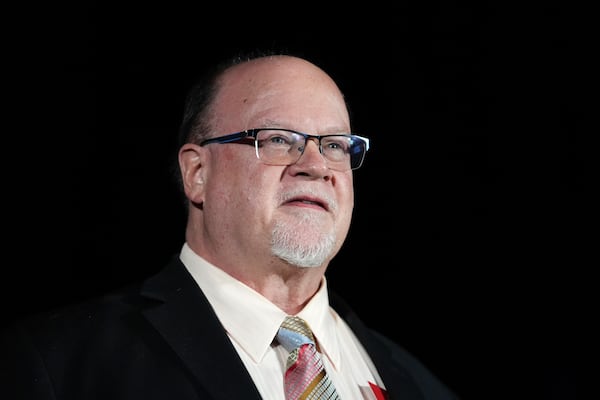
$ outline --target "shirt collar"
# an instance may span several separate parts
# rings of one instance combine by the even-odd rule
[[[208,299],[229,336],[250,356],[255,363],[260,363],[269,349],[278,330],[286,315],[283,311],[272,303],[259,293],[208,262],[192,251],[186,242],[182,248],[180,258]],[[335,366],[339,361],[339,348],[335,331],[335,320],[329,305],[326,279],[323,277],[322,284],[315,295],[297,316],[303,318],[310,326],[322,352],[327,355]]]

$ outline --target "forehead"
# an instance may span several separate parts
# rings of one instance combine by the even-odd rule
[[[335,82],[321,69],[305,60],[284,56],[257,59],[232,67],[222,75],[214,105],[216,127],[224,130],[240,130],[254,127],[267,121],[279,121],[283,125],[291,124],[290,128],[321,129],[323,125],[332,125],[332,129],[349,129],[349,119],[343,96]]]

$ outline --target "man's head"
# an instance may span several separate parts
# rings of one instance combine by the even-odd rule
[[[211,262],[226,270],[240,264],[265,268],[278,264],[306,267],[325,267],[341,247],[349,230],[354,202],[352,169],[344,168],[339,153],[350,149],[355,152],[366,151],[367,144],[359,139],[343,136],[318,139],[281,131],[285,134],[279,137],[276,131],[258,133],[260,139],[268,138],[269,146],[286,144],[288,140],[299,140],[288,146],[294,161],[289,165],[272,165],[284,163],[285,156],[272,157],[262,141],[257,144],[254,137],[228,136],[237,140],[220,137],[251,130],[255,133],[261,128],[280,128],[313,135],[351,134],[350,119],[343,95],[331,77],[315,65],[303,59],[290,56],[280,55],[255,58],[220,70],[209,89],[193,90],[187,106],[183,129],[186,140],[178,153],[184,191],[190,203],[186,238],[192,247]],[[320,150],[325,142],[327,153]]]

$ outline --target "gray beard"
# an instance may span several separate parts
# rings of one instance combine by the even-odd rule
[[[319,232],[320,226],[309,218],[306,218],[300,226],[295,227],[288,224],[276,223],[272,231],[271,248],[272,254],[293,265],[300,267],[318,267],[322,265],[330,258],[333,253],[335,245],[335,234],[331,232],[314,235],[309,232]]]

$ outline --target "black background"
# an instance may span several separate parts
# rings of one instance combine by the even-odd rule
[[[593,133],[584,126],[590,49],[586,44],[586,10],[557,3],[498,6],[484,1],[471,5],[442,1],[414,7],[409,1],[388,7],[345,6],[325,13],[324,4],[279,4],[261,11],[253,5],[128,2],[110,7],[89,2],[30,4],[5,16],[11,22],[5,50],[5,85],[9,90],[5,129],[5,254],[2,299],[7,320],[84,299],[154,273],[180,247],[184,229],[183,212],[168,170],[186,89],[202,67],[238,50],[271,47],[306,56],[329,72],[344,90],[353,111],[355,132],[371,138],[372,148],[362,169],[356,171],[356,213],[348,241],[327,272],[331,287],[342,294],[368,323],[404,345],[465,399],[529,397],[551,399],[575,399],[576,362],[584,352],[585,323],[591,284],[591,202],[589,198]]]

